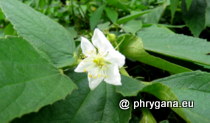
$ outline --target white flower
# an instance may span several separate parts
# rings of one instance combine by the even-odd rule
[[[104,35],[99,29],[95,29],[94,32],[92,39],[92,43],[87,39],[83,37],[81,39],[81,48],[83,53],[86,57],[86,58],[82,60],[75,70],[75,72],[88,72],[88,76],[89,86],[91,90],[95,89],[103,80],[107,83],[115,85],[121,85],[121,77],[119,72],[119,68],[123,66],[125,63],[125,57],[119,52],[114,49],[114,48]]]

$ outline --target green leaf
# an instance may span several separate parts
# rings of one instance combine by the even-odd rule
[[[149,83],[143,82],[132,78],[127,76],[121,76],[122,80],[122,86],[116,87],[116,91],[123,95],[124,97],[133,96],[137,96],[140,91],[141,90],[147,85],[151,84]]]
[[[186,4],[183,0],[182,4],[182,8],[183,18],[186,24],[189,28],[191,32],[194,36],[199,37],[199,36],[201,32],[205,27],[205,13],[207,5],[206,0],[192,0],[192,3],[189,10],[187,10]]]
[[[165,9],[165,5],[161,5],[155,8],[150,10],[150,12],[144,15],[143,18],[143,22],[145,23],[154,24],[158,23]]]
[[[179,4],[179,0],[170,0],[170,4],[171,16],[171,20],[173,20],[174,16],[174,15]]]
[[[149,109],[145,108],[142,108],[142,115],[143,115],[140,121],[140,123],[157,123],[151,112],[150,113]]]
[[[97,29],[98,28],[101,30],[108,30],[110,27],[110,22],[107,22],[97,25]]]
[[[107,2],[105,3],[116,8],[121,9],[125,11],[129,10],[128,9],[128,8],[124,3],[124,1],[120,0],[108,0],[104,1]]]
[[[151,94],[155,96],[161,100],[168,101],[170,100],[174,101],[178,100],[178,99],[174,93],[173,93],[169,87],[161,83],[155,82],[157,83],[142,82],[129,77],[125,77],[125,75],[122,79],[122,86],[118,86],[116,89],[116,91],[124,96],[137,96],[137,94],[141,92],[145,92]],[[172,108],[176,113],[181,114],[179,115],[183,118],[185,118],[184,115],[185,115],[181,108]]]
[[[188,61],[196,63],[198,63],[206,65],[210,65],[210,59],[209,55],[207,55],[210,51],[209,46],[210,48],[210,43],[203,39],[196,38],[179,34],[176,34],[166,29],[162,28],[155,27],[151,27],[146,29],[145,30],[138,33],[138,36],[141,37],[144,44],[144,47],[146,50],[161,54],[172,57]]]
[[[210,117],[209,119],[210,114],[209,110],[210,110],[209,102],[210,98],[210,73],[196,71],[194,72],[189,72],[173,75],[172,76],[161,79],[156,80],[153,82],[148,83],[142,82],[136,80],[122,81],[122,86],[117,87],[117,92],[118,92],[125,96],[135,96],[140,92],[146,92],[151,94],[155,96],[161,100],[178,100],[180,103],[185,100],[186,101],[194,101],[194,107],[192,108],[173,108],[171,109],[177,113],[177,114],[188,122],[197,123],[199,122],[204,123],[209,123],[210,121]]]
[[[123,27],[122,27],[125,32],[134,34],[142,28],[142,22],[139,20],[132,20],[123,25]]]
[[[3,38],[4,36],[4,30],[2,29],[0,29],[0,37]]]
[[[187,10],[189,10],[192,3],[192,0],[181,0],[183,1],[187,2],[186,3]]]
[[[34,10],[28,6],[16,0],[0,0],[0,6],[6,16],[11,22],[16,30],[17,30],[18,34],[28,41],[40,50],[44,52],[57,67],[62,67],[70,65],[74,62],[73,53],[75,49],[75,44],[73,40],[70,36],[69,32],[60,25],[52,20],[46,16]]]
[[[140,38],[137,37],[132,35],[123,35],[118,38],[118,41],[120,45],[120,51],[127,57],[131,59],[136,60],[140,62],[142,62],[149,65],[162,69],[172,73],[177,73],[191,71],[190,69],[183,67],[167,61],[158,57],[156,57],[147,53],[144,49],[143,44]]]
[[[118,24],[122,24],[134,19],[139,17],[145,14],[151,12],[149,11],[142,11],[140,12],[136,12],[121,18],[117,21]]]
[[[10,24],[8,24],[4,29],[4,35],[17,35],[17,34],[12,25]]]
[[[183,112],[185,113],[184,118],[184,119],[188,119],[190,122],[195,123],[201,122],[202,123],[209,123],[210,121],[210,117],[209,119],[210,114],[209,109],[210,111],[209,101],[210,103],[210,74],[205,72],[195,71],[197,72],[191,72],[180,74],[175,75],[165,78],[157,80],[154,81],[159,82],[160,82],[170,87],[172,92],[177,96],[180,101],[186,100],[190,100],[194,101],[194,107],[192,108],[183,108]],[[180,116],[182,115],[177,112]]]
[[[75,27],[69,27],[66,29],[70,32],[71,36],[71,37],[76,38],[78,36],[77,31],[73,28]]]
[[[90,27],[92,31],[97,25],[98,24],[99,24],[101,18],[103,13],[104,7],[105,6],[103,6],[99,7],[95,12],[94,11],[90,17],[90,21],[89,19],[90,23]]]
[[[206,0],[207,4],[206,13],[205,17],[206,15],[205,23],[206,21],[206,26],[210,27],[210,1],[208,0]]]
[[[166,99],[167,101],[170,97],[170,100],[175,100],[177,99],[175,95],[169,91],[171,89],[169,88],[165,85],[161,83],[154,83],[144,82],[134,79],[130,77],[124,76],[122,76],[122,86],[118,86],[116,89],[116,91],[124,96],[138,96],[136,95],[140,92],[148,92],[159,97],[164,100]],[[164,93],[164,91],[167,92],[169,93]]]
[[[1,9],[0,12],[0,20],[4,20],[5,18],[4,14],[3,13]]]
[[[55,122],[82,123],[128,123],[131,114],[131,110],[121,110],[118,105],[120,100],[123,99],[121,95],[116,93],[115,90],[114,86],[106,84],[103,81],[95,90],[91,91],[90,90],[88,84],[87,75],[85,74],[70,73],[70,77],[75,81],[79,88],[79,90],[75,91],[69,96],[64,100],[56,103],[51,106],[47,106],[37,113],[31,114],[24,117],[15,121],[22,123],[22,122],[27,123],[38,123],[36,122],[43,123],[49,122],[51,121]]]
[[[118,17],[118,13],[113,9],[109,8],[106,8],[105,10],[107,17],[113,22],[111,23],[115,23]]]
[[[64,98],[76,88],[75,84],[66,76],[61,74],[54,66],[42,57],[38,53],[28,42],[22,39],[13,37],[15,38],[0,39],[0,99],[2,99],[0,102],[0,122],[3,123],[8,122],[17,117],[21,117],[24,114],[32,112],[37,111],[42,107],[46,105],[54,103],[56,101]]]

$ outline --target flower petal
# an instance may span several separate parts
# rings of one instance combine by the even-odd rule
[[[77,67],[76,67],[74,71],[77,72],[85,72],[90,71],[88,70],[92,68],[90,67],[94,67],[94,65],[92,61],[91,62],[91,58],[87,58],[83,60],[82,60]]]
[[[121,78],[118,67],[117,65],[110,65],[107,71],[107,76],[104,80],[105,82],[110,84],[117,85],[122,85],[121,82]]]
[[[94,33],[92,39],[93,45],[99,49],[99,53],[100,51],[105,52],[107,52],[105,51],[114,49],[110,42],[109,42],[105,36],[100,30],[96,28],[94,31]]]
[[[110,50],[107,56],[106,55],[106,60],[112,63],[113,64],[119,65],[118,66],[119,68],[123,66],[125,63],[125,56],[120,53],[120,52],[115,50],[111,50],[111,52]]]
[[[89,84],[90,89],[93,90],[103,81],[103,77],[97,77],[95,78],[91,77],[90,78],[91,74],[88,74],[88,78]]]
[[[94,46],[93,46],[89,40],[83,37],[81,37],[81,48],[84,55],[89,56],[93,54],[93,53],[96,54],[96,50]]]

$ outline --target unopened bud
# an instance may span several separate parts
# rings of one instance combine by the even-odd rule
[[[111,44],[115,46],[116,44],[116,35],[111,33],[110,32],[107,36],[107,38],[111,43]]]

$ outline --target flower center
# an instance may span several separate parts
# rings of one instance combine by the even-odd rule
[[[105,62],[104,58],[100,57],[96,57],[93,61],[96,65],[97,66],[101,68],[106,64],[106,60]]]

